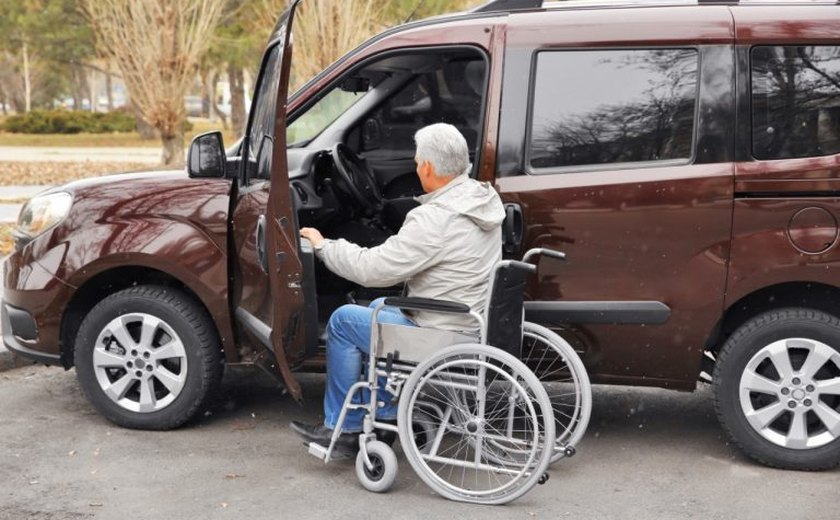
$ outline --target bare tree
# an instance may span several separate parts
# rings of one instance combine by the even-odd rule
[[[299,5],[293,28],[295,44],[290,92],[295,90],[341,56],[381,30],[384,26],[381,5],[384,0],[307,0]],[[269,30],[273,28],[278,16],[287,6],[289,0],[257,0],[254,5],[253,14],[248,21],[255,33],[264,33],[267,38]]]
[[[149,124],[159,131],[162,139],[164,164],[181,164],[183,160],[185,109],[184,98],[192,85],[201,55],[205,51],[212,32],[219,20],[224,0],[84,0],[84,6],[102,50],[112,57],[119,69],[134,104]]]

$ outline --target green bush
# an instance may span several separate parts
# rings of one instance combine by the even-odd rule
[[[2,130],[13,133],[36,134],[65,134],[131,132],[136,131],[136,124],[133,115],[124,110],[118,110],[107,113],[96,113],[80,111],[56,110],[45,111],[41,110],[34,110],[29,113],[9,116],[2,125]]]

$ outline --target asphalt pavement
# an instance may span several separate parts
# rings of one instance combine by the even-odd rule
[[[574,458],[561,461],[552,468],[549,481],[507,506],[480,506],[455,503],[437,496],[418,478],[398,449],[400,468],[394,490],[381,496],[362,490],[350,461],[326,464],[308,455],[287,423],[291,420],[319,421],[324,376],[303,374],[302,384],[307,400],[302,406],[282,394],[272,380],[257,371],[227,370],[223,397],[212,411],[186,427],[170,432],[133,431],[113,426],[92,409],[78,387],[74,373],[55,368],[31,367],[0,373],[0,391],[4,419],[0,423],[0,483],[0,518],[5,519],[296,519],[482,519],[577,519],[828,520],[838,518],[837,496],[840,472],[805,473],[774,470],[752,463],[726,442],[714,416],[709,387],[690,394],[660,390],[619,387],[595,387],[592,423]]]

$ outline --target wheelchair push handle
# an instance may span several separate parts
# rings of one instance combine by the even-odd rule
[[[563,252],[555,250],[544,248],[533,248],[528,250],[523,257],[522,262],[528,262],[534,256],[540,255],[550,257],[559,260],[565,260],[567,256]]]
[[[516,261],[512,260],[508,261],[508,265],[513,268],[525,271],[531,274],[537,274],[537,266],[533,264],[521,261]]]

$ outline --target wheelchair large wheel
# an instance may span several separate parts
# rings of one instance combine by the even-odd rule
[[[481,344],[466,344],[449,347],[417,366],[403,387],[399,404],[398,423],[401,445],[408,461],[422,480],[438,493],[452,500],[488,504],[503,504],[520,497],[540,481],[550,461],[553,451],[553,443],[544,441],[555,438],[553,413],[547,393],[537,378],[521,361],[503,351]],[[418,409],[426,410],[431,404],[440,410],[441,414],[428,414],[423,422],[411,420]],[[430,446],[428,440],[429,432],[435,433]]]
[[[573,451],[585,433],[590,419],[592,403],[592,396],[589,378],[586,370],[578,355],[564,339],[545,327],[526,321],[523,325],[523,339],[521,359],[543,384],[551,402],[555,420],[556,439],[552,463],[562,458]]]

